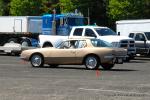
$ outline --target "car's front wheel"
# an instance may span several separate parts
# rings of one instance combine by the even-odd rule
[[[44,64],[44,60],[42,55],[38,54],[33,54],[31,57],[30,61],[32,66],[35,67],[42,67]]]
[[[94,69],[98,69],[99,65],[100,65],[99,62],[98,57],[91,55],[89,57],[88,55],[85,59],[85,62],[84,62],[87,69],[93,70]]]
[[[115,64],[109,64],[105,63],[100,65],[104,68],[102,69],[109,70],[113,68]]]

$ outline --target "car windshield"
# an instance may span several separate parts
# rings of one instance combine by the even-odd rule
[[[102,36],[109,35],[117,35],[114,31],[108,28],[95,28],[96,32],[100,35]]]
[[[150,40],[150,32],[145,32],[145,34],[148,40]]]
[[[97,39],[91,39],[91,42],[94,47],[112,47],[112,44],[109,43],[103,40]]]

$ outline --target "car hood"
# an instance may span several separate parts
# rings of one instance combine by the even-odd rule
[[[114,36],[108,35],[110,36],[100,36],[99,39],[106,41],[110,43],[115,42],[120,42],[122,40],[133,40],[133,39],[126,36]]]

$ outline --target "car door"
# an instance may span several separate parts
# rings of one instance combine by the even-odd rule
[[[139,53],[144,52],[142,53],[147,52],[146,48],[147,49],[146,39],[144,35],[145,34],[140,33],[136,33],[135,38],[135,46],[137,49],[137,53]]]
[[[51,63],[60,64],[75,64],[76,63],[76,59],[75,55],[76,57],[76,52],[75,48],[71,48],[70,50],[69,45],[70,45],[69,42],[65,42],[64,45],[64,47],[61,47],[57,49],[55,49],[52,51],[51,51],[50,55],[50,59],[49,59]]]
[[[82,64],[83,59],[87,53],[87,48],[84,48],[87,46],[86,41],[82,40],[78,41],[78,42],[76,46],[76,63],[78,64]]]

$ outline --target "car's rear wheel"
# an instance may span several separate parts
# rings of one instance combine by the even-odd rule
[[[33,54],[31,57],[30,61],[32,66],[35,67],[42,67],[44,64],[44,60],[42,55],[38,54]]]
[[[113,68],[115,64],[109,64],[105,63],[100,65],[104,68],[102,69],[109,70]]]
[[[99,58],[93,55],[90,55],[86,57],[84,62],[87,69],[93,70],[94,69],[98,69],[98,68],[100,64],[98,59]]]

